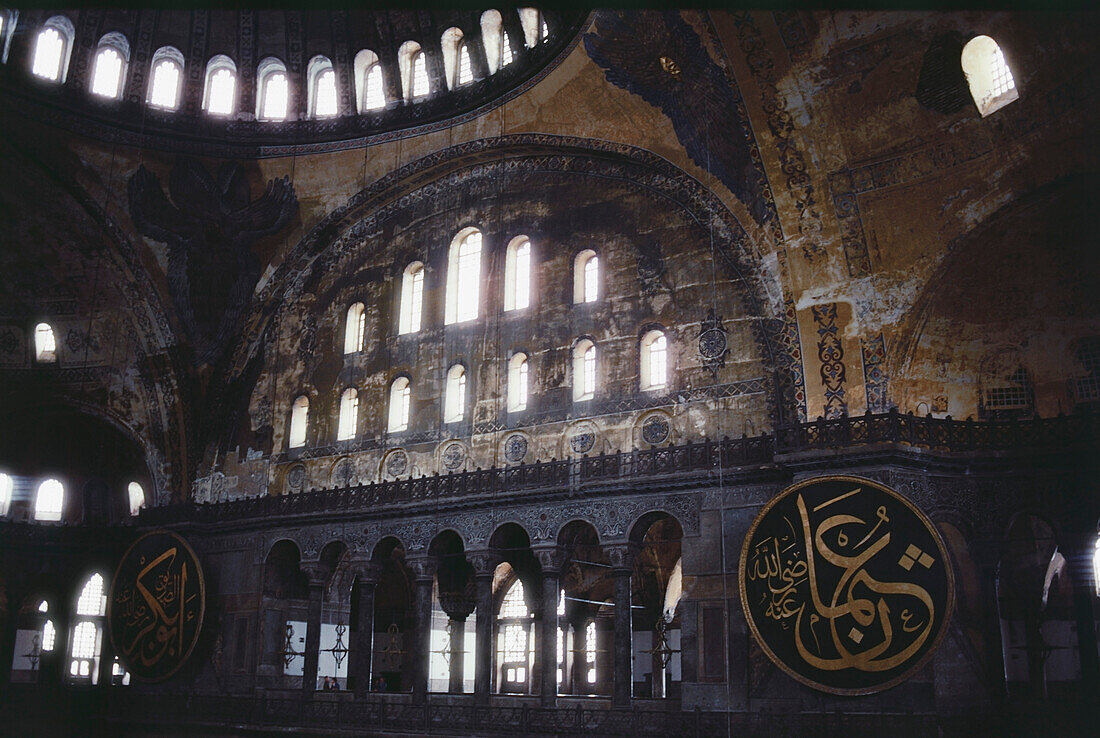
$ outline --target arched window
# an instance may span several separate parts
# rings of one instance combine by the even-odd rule
[[[506,31],[501,31],[500,54],[500,67],[502,68],[507,66],[513,62],[513,53],[509,36]]]
[[[63,16],[53,16],[46,21],[37,36],[32,64],[32,73],[38,77],[57,82],[64,82],[66,78],[75,30],[70,20]]]
[[[574,348],[573,361],[573,397],[574,403],[593,399],[596,382],[596,348],[590,339],[581,339]]]
[[[346,388],[341,397],[337,440],[348,440],[354,438],[356,434],[358,401],[358,396],[356,388]]]
[[[403,273],[401,286],[399,316],[399,334],[405,334],[419,332],[421,325],[424,281],[424,271],[423,264],[419,262],[413,262],[407,266]]]
[[[352,305],[347,312],[345,328],[344,353],[348,354],[362,351],[364,347],[366,314],[364,304],[360,302]]]
[[[133,516],[137,516],[141,508],[145,507],[146,501],[144,491],[141,485],[136,482],[130,482],[127,488],[130,513]]]
[[[411,390],[408,377],[399,377],[391,384],[390,395],[388,432],[403,432],[408,428],[410,409]]]
[[[533,658],[532,619],[524,598],[524,589],[521,581],[517,578],[508,590],[502,600],[498,616],[498,662],[500,691],[507,693],[525,693],[529,691],[528,685]]]
[[[524,235],[511,240],[506,253],[504,311],[524,309],[528,307],[530,303],[532,273],[531,268],[531,243]]]
[[[56,640],[56,632],[52,620],[47,619],[43,625],[43,630],[41,646],[41,651],[46,652],[53,652]]]
[[[288,447],[293,448],[301,447],[305,444],[309,407],[309,398],[303,395],[298,397],[293,404],[291,414]]]
[[[414,41],[405,41],[398,50],[398,58],[402,92],[404,99],[409,101],[416,97],[424,95],[429,91],[426,63],[420,44]]]
[[[40,484],[37,491],[35,505],[35,520],[44,521],[60,521],[64,504],[64,486],[57,479],[47,479]]]
[[[236,65],[230,58],[224,55],[217,55],[209,60],[206,71],[203,107],[207,112],[213,115],[228,116],[235,112],[236,100]]]
[[[540,11],[534,8],[521,8],[517,10],[524,33],[524,38],[525,44],[528,48],[532,48],[547,36],[547,27]]]
[[[667,339],[664,333],[658,330],[651,330],[645,334],[641,342],[640,371],[640,383],[642,391],[650,391],[664,389],[667,384]]]
[[[384,92],[382,69],[377,54],[371,50],[363,49],[357,53],[354,64],[356,85],[357,105],[360,113],[384,108],[386,102]]]
[[[55,335],[52,327],[48,324],[43,322],[35,326],[35,355],[36,361],[44,363],[54,362],[57,360]]]
[[[1005,420],[1013,418],[1028,418],[1033,415],[1034,401],[1033,386],[1028,372],[1023,365],[1020,351],[1015,348],[1007,347],[995,351],[983,359],[980,364],[979,418],[987,420]]]
[[[268,57],[261,61],[257,69],[257,117],[262,120],[281,121],[287,119],[289,98],[289,86],[286,68],[283,62],[273,57]]]
[[[585,643],[584,648],[586,668],[586,679],[589,684],[594,684],[596,681],[596,625],[594,620],[590,620],[587,624],[585,630]]]
[[[411,83],[412,97],[415,98],[426,96],[430,90],[429,80],[426,63],[426,56],[424,52],[420,50],[412,59]]]
[[[6,516],[9,512],[13,489],[14,484],[12,479],[7,473],[0,473],[0,516]]]
[[[310,62],[308,68],[308,105],[309,117],[315,118],[335,117],[338,113],[336,78],[332,61],[323,56],[315,56]]]
[[[529,382],[529,365],[527,355],[523,353],[516,353],[510,358],[508,368],[507,401],[507,408],[509,412],[520,412],[526,409],[528,400]]]
[[[455,364],[448,370],[445,393],[445,403],[444,422],[448,423],[462,421],[464,417],[466,394],[466,377],[465,368],[460,364]]]
[[[445,324],[451,324],[477,319],[479,309],[480,265],[482,242],[482,234],[475,229],[470,228],[462,230],[451,244],[449,255],[447,281],[447,295],[445,315]]]
[[[151,106],[168,110],[175,110],[179,107],[184,60],[182,53],[173,47],[167,46],[159,49],[154,54],[151,65],[151,78],[147,94],[147,101]]]
[[[461,86],[467,84],[473,81],[473,69],[468,47],[467,42],[462,42],[458,48],[458,64],[456,85]]]
[[[105,613],[106,599],[104,592],[104,578],[96,572],[87,581],[82,590],[77,603],[76,614],[79,619],[73,632],[70,667],[70,676],[75,680],[96,683],[98,679],[99,660],[102,643],[102,620]]]
[[[963,49],[961,57],[961,65],[968,82],[973,99],[982,117],[987,116],[1015,100],[1019,97],[1012,73],[999,46],[992,38],[982,35],[970,40]]]
[[[441,46],[444,62],[445,78],[449,89],[453,89],[458,84],[462,84],[459,80],[460,72],[460,49],[464,49],[463,33],[458,27],[452,27],[443,32],[441,39]],[[468,52],[466,56],[468,68]]]
[[[576,256],[574,266],[574,303],[588,303],[597,301],[599,290],[599,258],[594,250],[583,250]]]
[[[113,99],[120,98],[125,67],[129,60],[130,49],[128,41],[121,33],[111,32],[102,37],[95,55],[91,86],[91,93]]]

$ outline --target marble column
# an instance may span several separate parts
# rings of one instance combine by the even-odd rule
[[[535,662],[535,670],[541,676],[540,703],[543,707],[552,707],[556,705],[557,691],[557,649],[559,586],[562,561],[562,554],[557,546],[540,547],[533,550],[542,571],[542,610]]]
[[[450,637],[448,646],[449,650],[448,664],[449,670],[449,681],[448,692],[454,694],[462,694],[464,690],[465,624],[468,617],[474,610],[476,601],[470,592],[458,592],[440,593],[441,607],[448,616]]]
[[[475,669],[475,704],[486,706],[489,702],[493,662],[492,641],[494,612],[493,611],[492,581],[497,559],[487,554],[468,554],[467,558],[474,568],[476,592]]]
[[[349,643],[350,653],[349,674],[354,681],[354,692],[357,698],[365,698],[371,690],[371,669],[373,642],[375,593],[382,566],[372,561],[361,566],[358,577],[358,589],[356,630],[352,635]]]
[[[614,580],[613,598],[614,602],[614,674],[612,696],[612,706],[619,708],[628,708],[631,702],[632,682],[632,628],[631,605],[631,579],[633,571],[634,547],[629,545],[608,546],[607,550],[612,566],[612,573]]]
[[[436,568],[434,560],[428,558],[408,559],[408,565],[415,577],[415,626],[408,646],[412,660],[412,693],[414,703],[423,703],[426,699],[428,685],[432,606],[432,594]]]
[[[316,689],[320,641],[321,615],[325,582],[326,578],[319,568],[305,570],[308,580],[308,591],[309,595],[302,686],[303,695],[305,699],[311,699]]]

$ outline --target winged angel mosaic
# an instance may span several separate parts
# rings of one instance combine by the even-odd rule
[[[756,518],[743,546],[739,575],[742,604],[756,641],[776,665],[803,683],[829,693],[864,694],[879,691],[905,680],[932,655],[944,632],[953,607],[954,579],[948,554],[933,524],[909,501],[883,485],[853,477],[824,477],[795,484],[773,499]]]

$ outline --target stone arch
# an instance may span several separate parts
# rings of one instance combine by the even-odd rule
[[[432,197],[468,172],[487,174],[499,168],[560,171],[615,178],[632,186],[645,181],[647,196],[656,197],[683,211],[686,217],[712,234],[725,277],[738,284],[737,298],[751,319],[751,329],[765,367],[769,401],[777,419],[797,418],[794,379],[801,374],[800,358],[784,341],[784,309],[778,291],[765,283],[765,273],[747,231],[721,200],[698,181],[663,158],[642,149],[588,139],[537,134],[518,134],[460,144],[425,156],[375,181],[312,228],[293,249],[258,293],[257,308],[248,318],[231,364],[230,377],[237,376],[259,348],[258,338],[284,301],[291,305],[317,276],[326,272],[393,213],[422,197]],[[486,164],[478,158],[489,152],[498,153],[501,161]],[[415,186],[402,188],[400,184],[413,181]]]
[[[298,543],[285,536],[275,541],[268,550],[263,562],[263,579],[262,590],[264,595],[278,599],[305,599],[308,595],[308,583],[305,575],[301,568],[301,550]]]

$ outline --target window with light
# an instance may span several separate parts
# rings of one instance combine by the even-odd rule
[[[355,303],[349,309],[346,317],[344,347],[344,354],[361,352],[364,348],[365,326],[366,315],[364,303]]]
[[[531,665],[533,657],[532,620],[524,599],[524,589],[520,580],[516,579],[507,591],[502,601],[498,615],[498,663],[501,692],[524,693],[528,691]]]
[[[507,311],[525,309],[530,305],[531,295],[531,243],[526,237],[518,237],[509,244],[506,254],[505,265],[505,290],[504,309]]]
[[[510,359],[508,369],[507,404],[508,412],[520,412],[526,410],[528,401],[529,363],[526,354],[517,353]]]
[[[426,96],[430,91],[430,87],[426,61],[426,55],[421,51],[412,58],[411,71],[411,83],[412,97],[415,98]]]
[[[309,89],[308,94],[308,106],[309,116],[313,118],[335,117],[338,113],[336,77],[332,63],[327,57],[317,56],[310,61],[308,68]]]
[[[420,262],[414,262],[407,266],[402,276],[399,317],[399,334],[406,334],[418,332],[421,326],[424,282],[424,267]]]
[[[640,369],[641,389],[645,391],[652,391],[664,389],[667,384],[667,338],[663,332],[653,329],[644,335],[641,344]]]
[[[482,13],[480,20],[481,36],[486,58],[489,74],[495,73],[500,67],[501,56],[502,18],[501,13],[493,8]]]
[[[144,491],[141,485],[137,481],[128,483],[127,490],[130,514],[135,517],[145,505],[146,501]]]
[[[593,399],[596,381],[596,349],[591,340],[583,339],[577,343],[574,349],[574,366],[573,397],[574,403]]]
[[[147,101],[151,106],[167,110],[178,110],[182,85],[183,57],[179,51],[171,47],[164,47],[156,52],[151,66],[152,72]]]
[[[288,447],[293,448],[301,447],[305,444],[309,407],[309,398],[303,395],[298,397],[293,404],[291,414]]]
[[[348,440],[354,438],[356,434],[358,402],[358,394],[356,388],[346,388],[341,397],[339,416],[337,440]]]
[[[34,336],[36,361],[43,363],[55,362],[57,360],[56,351],[56,343],[54,331],[50,325],[46,323],[39,323],[35,328]]]
[[[0,516],[5,516],[9,513],[14,484],[12,477],[5,473],[0,473]]]
[[[450,368],[448,372],[445,393],[445,405],[444,422],[450,423],[463,421],[466,397],[466,375],[465,368],[459,363]]]
[[[32,73],[41,78],[56,82],[64,82],[75,31],[70,21],[62,16],[55,16],[47,20],[37,37],[32,62]]]
[[[366,73],[365,82],[365,99],[364,110],[378,110],[385,107],[385,100],[383,86],[382,68],[380,64],[373,64]]]
[[[114,99],[120,96],[124,62],[122,54],[115,48],[108,46],[99,48],[95,57],[91,89],[92,93],[100,96]]]
[[[204,110],[213,115],[225,116],[232,115],[235,111],[236,89],[236,65],[228,58],[222,54],[211,59],[207,66],[206,81],[204,93]]]
[[[64,502],[64,487],[61,482],[55,479],[47,479],[40,484],[37,491],[35,503],[35,520],[51,522],[56,522],[61,520]]]
[[[969,41],[963,49],[960,62],[975,103],[982,117],[989,115],[1017,99],[1019,96],[1012,73],[998,44],[988,36],[980,35]]]
[[[405,377],[398,377],[391,386],[390,394],[388,432],[401,432],[407,430],[409,422],[410,411],[411,391],[409,380]]]
[[[102,633],[100,625],[106,609],[106,598],[104,592],[104,579],[98,572],[90,576],[81,591],[76,608],[76,615],[80,618],[73,631],[70,666],[70,676],[78,681],[89,681],[93,683],[97,682]]]
[[[281,121],[287,119],[289,96],[289,87],[288,78],[285,66],[281,61],[272,58],[263,60],[258,68],[259,97],[258,102],[258,117],[263,120],[274,121]]]
[[[599,258],[594,250],[585,250],[576,255],[574,262],[574,304],[595,302],[598,298],[599,288]]]
[[[501,38],[500,61],[500,67],[502,68],[512,63],[513,59],[513,53],[509,37],[506,31],[501,31]]]
[[[477,319],[479,310],[480,266],[482,243],[482,234],[476,230],[470,229],[461,233],[452,244],[449,254],[447,296],[445,315],[445,324],[452,324]]]
[[[458,54],[457,85],[461,86],[469,83],[473,81],[473,70],[469,50],[466,43],[462,43],[458,49]]]

